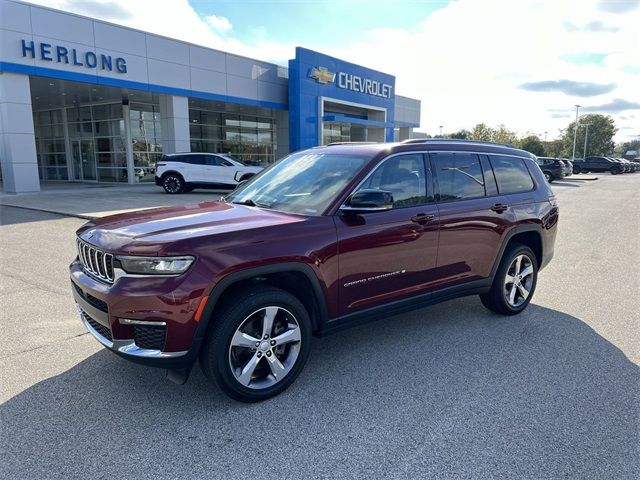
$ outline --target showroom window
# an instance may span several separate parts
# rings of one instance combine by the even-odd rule
[[[34,112],[34,122],[39,176],[41,180],[68,180],[67,160],[66,155],[64,129],[63,114],[61,109],[53,110]]]
[[[150,182],[154,181],[156,161],[162,157],[161,123],[160,119],[159,106],[152,104],[144,104],[132,103],[130,106],[130,113],[132,144],[135,174],[139,181],[144,182]]]
[[[191,148],[192,152],[223,153],[227,154],[250,165],[266,166],[275,160],[276,126],[275,119],[271,116],[263,116],[198,109],[189,109]]]

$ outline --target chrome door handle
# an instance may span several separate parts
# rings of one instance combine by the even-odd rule
[[[411,216],[411,221],[415,223],[421,224],[425,224],[431,221],[435,218],[435,215],[431,214],[420,213],[412,217]]]
[[[494,204],[490,209],[495,212],[499,213],[503,213],[504,212],[508,209],[508,205],[497,203],[498,204]]]

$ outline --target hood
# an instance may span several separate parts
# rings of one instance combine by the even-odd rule
[[[236,232],[304,221],[305,217],[282,213],[259,208],[221,202],[203,202],[203,203],[145,210],[109,216],[94,220],[86,224],[78,230],[79,236],[89,243],[114,253],[131,253],[153,255],[159,254],[171,244],[189,238]]]

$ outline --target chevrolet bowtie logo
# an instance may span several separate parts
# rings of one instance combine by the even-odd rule
[[[317,83],[326,84],[333,82],[336,74],[330,72],[324,67],[319,67],[312,69],[309,75],[310,78],[316,79]]]

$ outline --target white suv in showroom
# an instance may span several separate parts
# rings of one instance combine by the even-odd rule
[[[164,155],[156,166],[155,181],[156,185],[162,186],[167,193],[176,194],[191,191],[195,188],[234,189],[240,182],[247,180],[262,170],[262,167],[249,166],[225,154],[201,153],[176,153]]]

